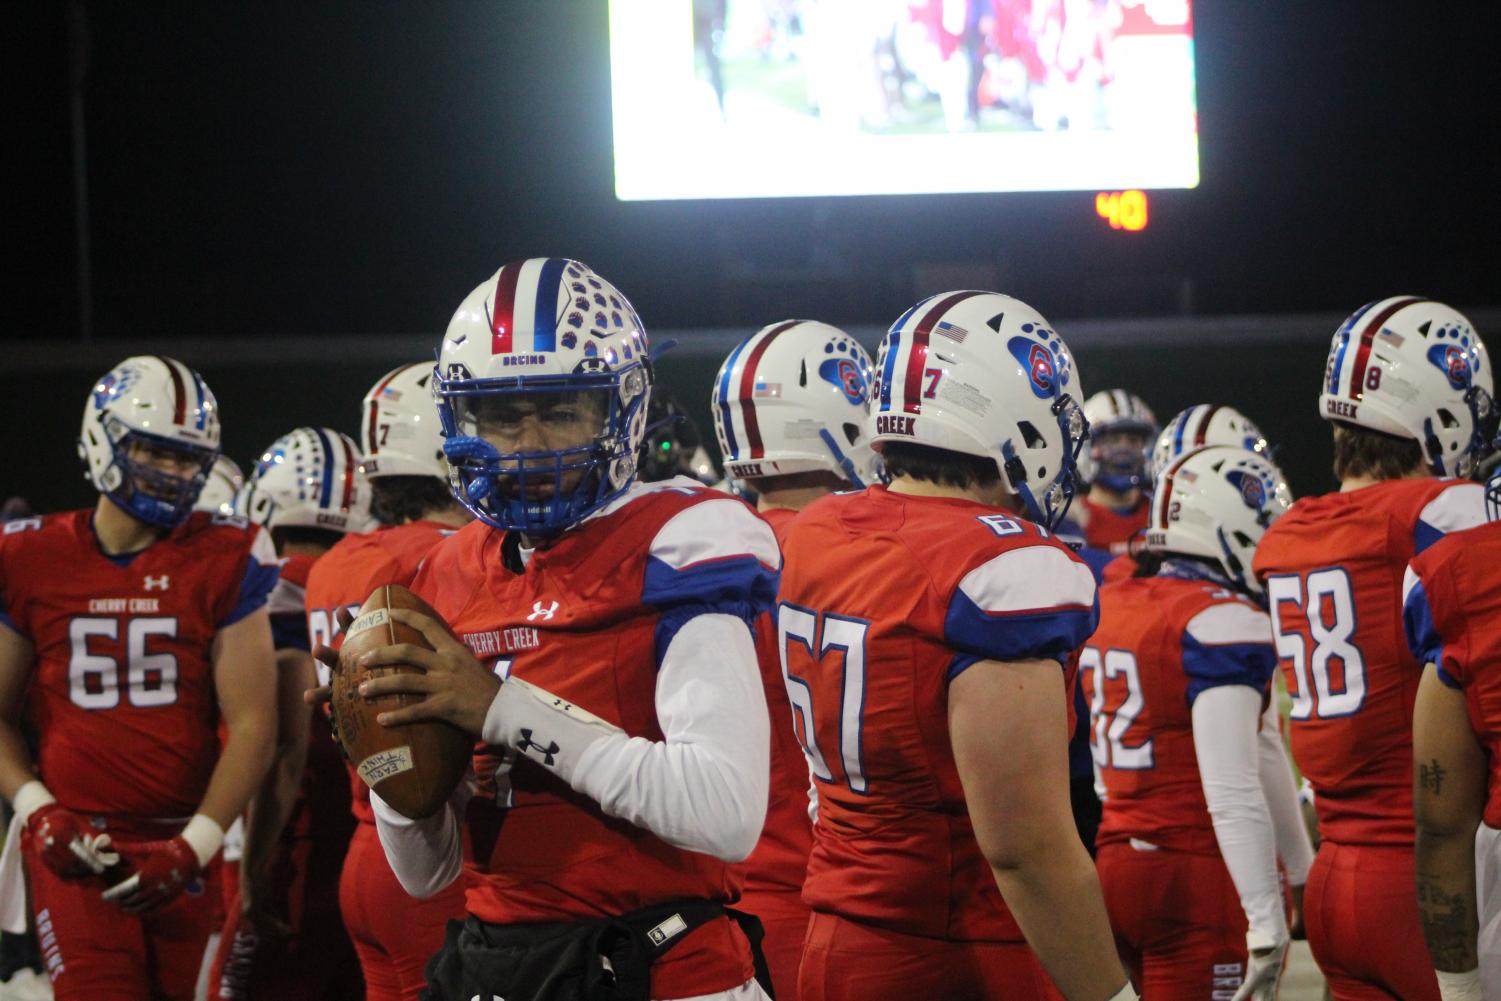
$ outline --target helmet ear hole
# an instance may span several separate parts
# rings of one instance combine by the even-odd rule
[[[1452,430],[1459,427],[1460,423],[1450,410],[1446,408],[1438,408],[1437,414],[1444,428]]]
[[[1031,422],[1023,420],[1018,422],[1018,428],[1022,435],[1024,442],[1029,449],[1036,449],[1045,447],[1046,439]]]
[[[860,432],[860,426],[851,422],[844,422],[842,425],[843,432],[847,439],[848,444],[853,446],[859,438]]]

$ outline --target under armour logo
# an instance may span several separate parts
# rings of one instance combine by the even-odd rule
[[[545,746],[532,739],[533,731],[529,728],[524,728],[519,731],[520,739],[517,744],[517,749],[523,753],[527,753],[533,749],[540,753],[541,759],[544,766],[551,767],[555,761],[554,755],[560,751],[560,746],[554,742],[550,742]],[[539,755],[531,755],[534,759]]]
[[[143,583],[144,589],[148,592],[155,589],[168,590],[170,577],[164,573],[156,578],[149,575],[145,576]]]
[[[543,603],[539,600],[533,602],[533,610],[527,617],[527,621],[534,621],[539,619],[546,620],[552,620],[559,606],[559,602],[555,600],[551,602],[549,606],[544,608]]]

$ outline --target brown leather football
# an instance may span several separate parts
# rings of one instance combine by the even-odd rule
[[[362,779],[390,805],[409,819],[420,819],[433,815],[448,800],[467,769],[475,742],[461,730],[443,721],[428,721],[389,728],[376,721],[380,713],[419,703],[426,697],[419,695],[393,695],[365,698],[357,690],[363,681],[396,673],[425,672],[420,667],[403,664],[366,669],[357,665],[358,658],[371,650],[390,645],[409,644],[432,650],[432,646],[418,630],[394,621],[388,610],[409,608],[443,621],[426,602],[402,585],[381,585],[368,597],[343,637],[338,670],[332,678],[332,710],[338,737]]]

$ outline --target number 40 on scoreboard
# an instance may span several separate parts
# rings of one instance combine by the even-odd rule
[[[1117,192],[1100,192],[1095,197],[1095,209],[1098,216],[1106,220],[1112,229],[1136,232],[1145,229],[1148,224],[1148,201],[1146,192],[1135,189]]]

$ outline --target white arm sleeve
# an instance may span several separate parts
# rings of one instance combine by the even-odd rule
[[[1273,826],[1259,777],[1257,725],[1261,710],[1261,694],[1245,685],[1222,685],[1206,690],[1196,698],[1192,708],[1194,741],[1204,793],[1221,851],[1248,919],[1248,948],[1271,948],[1289,938],[1277,869]]]
[[[768,802],[770,721],[751,632],[743,620],[730,614],[707,613],[690,618],[670,641],[657,674],[654,708],[665,739],[662,743],[632,736],[535,686],[505,682],[491,707],[483,730],[486,742],[515,748],[600,804],[604,812],[651,831],[673,846],[737,862],[749,855],[760,837]]]
[[[1285,870],[1289,885],[1300,886],[1306,884],[1314,853],[1299,800],[1297,788],[1280,731],[1280,718],[1273,698],[1263,715],[1259,740],[1259,775],[1273,825],[1277,853]]]
[[[399,813],[372,790],[370,796],[379,839],[392,870],[407,893],[419,899],[433,896],[454,882],[462,872],[462,836],[460,818],[475,789],[475,776],[470,770],[448,803],[433,816],[420,820],[412,820]]]

